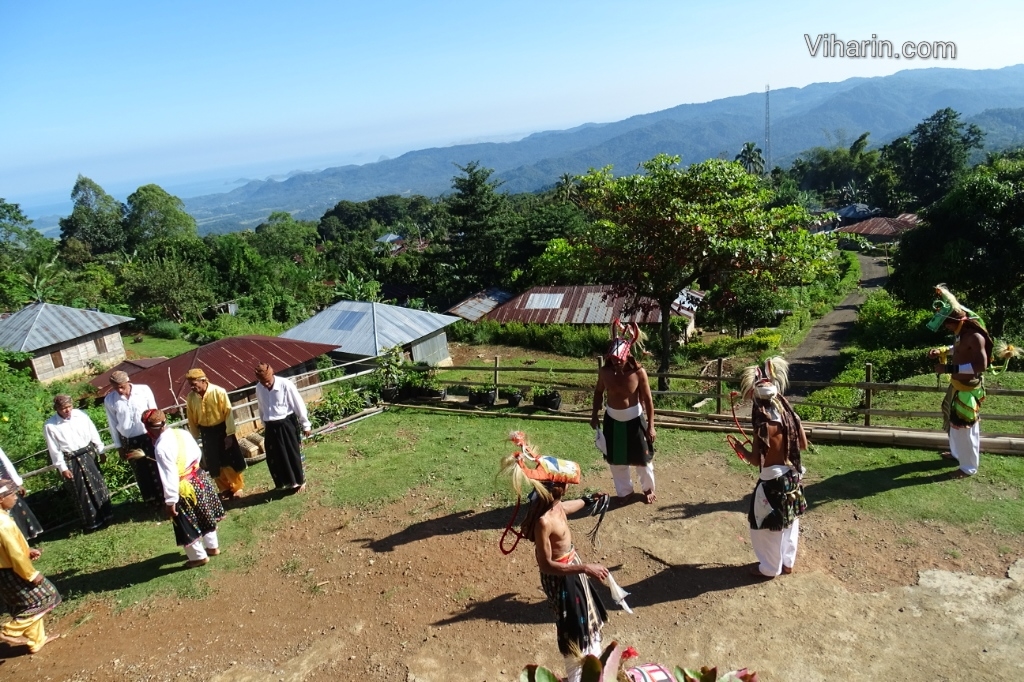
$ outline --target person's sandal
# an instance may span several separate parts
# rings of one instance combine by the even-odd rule
[[[200,567],[206,565],[209,561],[208,557],[203,559],[193,560],[189,560],[184,563],[185,567],[190,569]]]

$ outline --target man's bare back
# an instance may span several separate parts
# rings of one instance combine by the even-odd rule
[[[567,522],[567,513],[573,513],[583,508],[585,501],[577,499],[564,503],[557,499],[550,509],[539,517],[535,531],[536,558],[541,572],[552,575],[563,575],[582,572],[602,582],[608,576],[608,570],[600,564],[570,564],[557,561],[570,553],[573,548],[572,536]]]

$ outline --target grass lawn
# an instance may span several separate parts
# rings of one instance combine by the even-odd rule
[[[312,504],[370,509],[399,500],[413,487],[427,492],[437,514],[514,503],[506,483],[495,478],[500,458],[514,449],[507,439],[510,430],[522,428],[543,453],[579,461],[584,473],[584,488],[603,479],[604,464],[593,445],[590,428],[583,424],[440,415],[393,408],[381,415],[357,423],[305,448],[308,477],[314,484],[309,494],[271,499],[263,490],[271,484],[265,465],[259,464],[246,471],[247,492],[243,507],[231,509],[220,527],[221,542],[230,550],[202,571],[182,570],[183,552],[174,545],[171,525],[137,503],[115,506],[115,525],[88,536],[73,530],[45,538],[39,568],[56,582],[70,610],[97,598],[110,598],[120,608],[156,595],[199,599],[210,592],[209,578],[219,571],[248,571],[259,561],[262,540],[275,529],[300,517]],[[827,508],[837,502],[850,503],[870,513],[896,520],[933,520],[1003,533],[1024,533],[1024,458],[985,456],[980,474],[971,480],[930,485],[948,470],[930,451],[819,445],[805,456],[807,493],[812,505]],[[685,462],[692,453],[721,452],[737,475],[752,478],[752,471],[729,454],[722,434],[663,429],[659,433],[659,461]]]
[[[198,347],[197,345],[182,339],[163,339],[145,334],[125,335],[121,338],[129,358],[143,358],[164,357],[171,358]],[[133,342],[137,336],[141,336],[143,341],[139,343]]]
[[[1024,434],[1024,421],[985,421],[985,415],[1007,415],[1024,416],[1024,397],[989,395],[982,405],[982,429],[984,433]],[[885,392],[874,395],[872,407],[876,409],[939,412],[943,394],[939,393],[897,392]],[[941,418],[915,418],[872,416],[872,425],[935,429],[941,428]],[[986,388],[1024,389],[1024,372],[1008,372],[997,376],[986,375]],[[920,386],[937,386],[935,374],[916,376],[898,383]],[[948,384],[944,382],[940,385],[944,387]]]

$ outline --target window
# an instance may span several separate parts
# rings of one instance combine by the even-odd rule
[[[96,349],[99,354],[106,354],[108,351],[106,343],[105,338],[101,337],[97,337],[94,341]]]
[[[64,363],[61,352],[58,350],[50,353],[50,358],[54,369],[63,367]]]

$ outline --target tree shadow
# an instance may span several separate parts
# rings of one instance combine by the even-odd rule
[[[396,547],[438,536],[452,535],[483,530],[503,530],[512,518],[514,507],[506,507],[477,513],[473,510],[465,510],[414,523],[395,533],[383,538],[358,538],[354,541],[363,543],[363,547],[378,552],[393,552]],[[522,521],[525,511],[521,508],[518,515],[517,523]]]
[[[475,620],[481,620],[522,625],[552,623],[554,618],[546,601],[528,602],[523,600],[522,595],[514,593],[506,593],[485,601],[468,604],[462,612],[434,622],[432,625],[439,626]]]
[[[678,565],[668,564],[645,552],[652,559],[666,567],[661,571],[636,583],[621,586],[630,594],[625,601],[632,607],[640,607],[691,599],[707,593],[731,589],[741,586],[754,584],[748,572],[749,563],[741,565],[703,564],[684,564]]]
[[[846,472],[804,486],[804,491],[810,508],[833,502],[855,500],[906,487],[936,483],[947,479],[949,470],[956,466],[956,462],[940,459],[931,459],[902,463],[891,466]]]
[[[749,494],[738,499],[709,502],[683,503],[663,506],[658,510],[666,516],[665,520],[679,520],[717,512],[740,512],[745,514],[749,506]]]
[[[190,569],[185,568],[183,554],[176,552],[169,552],[162,555],[130,564],[84,573],[71,569],[47,576],[58,589],[65,599],[76,598],[87,595],[116,591],[133,585],[142,584],[162,576]]]

